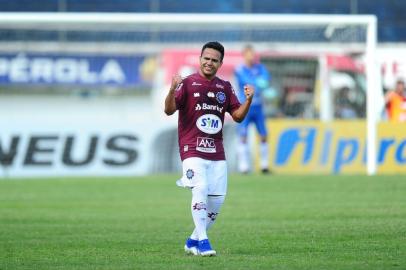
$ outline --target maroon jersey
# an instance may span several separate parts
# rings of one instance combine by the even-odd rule
[[[240,105],[240,104],[230,83],[221,79],[216,77],[210,81],[203,77],[198,72],[185,78],[176,90],[175,95],[176,106],[179,111],[178,122],[178,127],[179,147],[181,160],[191,157],[198,157],[209,160],[225,160],[225,156],[223,144],[223,136],[222,132],[223,128],[225,112],[233,113]]]

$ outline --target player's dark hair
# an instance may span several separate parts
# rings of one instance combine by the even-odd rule
[[[210,48],[219,51],[221,54],[220,62],[222,62],[224,57],[224,48],[222,44],[216,41],[213,42],[209,42],[203,45],[201,52],[201,57],[203,53],[203,52],[206,48]]]

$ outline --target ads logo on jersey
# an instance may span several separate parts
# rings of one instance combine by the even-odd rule
[[[222,127],[222,122],[220,118],[216,115],[212,114],[206,114],[201,116],[197,119],[196,124],[197,128],[203,132],[209,134],[215,134],[221,131]]]
[[[203,105],[197,104],[196,103],[195,110],[195,111],[206,110],[212,110],[217,111],[221,113],[222,113],[223,109],[224,108],[217,105],[212,105],[205,103],[201,104]]]
[[[199,137],[198,136],[196,146],[196,150],[201,152],[208,153],[216,153],[216,146],[213,138]]]

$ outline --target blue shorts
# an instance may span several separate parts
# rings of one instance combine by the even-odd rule
[[[255,105],[251,106],[244,120],[238,125],[237,129],[240,136],[247,137],[248,133],[248,128],[251,122],[255,123],[256,128],[260,136],[265,137],[267,136],[267,131],[265,123],[266,118],[265,117],[262,106],[260,105]]]

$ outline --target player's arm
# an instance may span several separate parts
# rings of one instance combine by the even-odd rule
[[[179,85],[182,81],[182,78],[178,75],[174,75],[176,76],[173,76],[170,88],[168,93],[165,99],[165,108],[164,110],[165,114],[170,115],[171,115],[176,112],[177,108],[176,109],[175,92],[176,90]]]
[[[233,111],[231,115],[234,121],[239,122],[239,123],[243,121],[246,115],[247,114],[251,104],[254,92],[254,87],[250,85],[245,85],[244,88],[244,94],[246,98],[245,102],[243,104],[242,103],[240,107]]]

